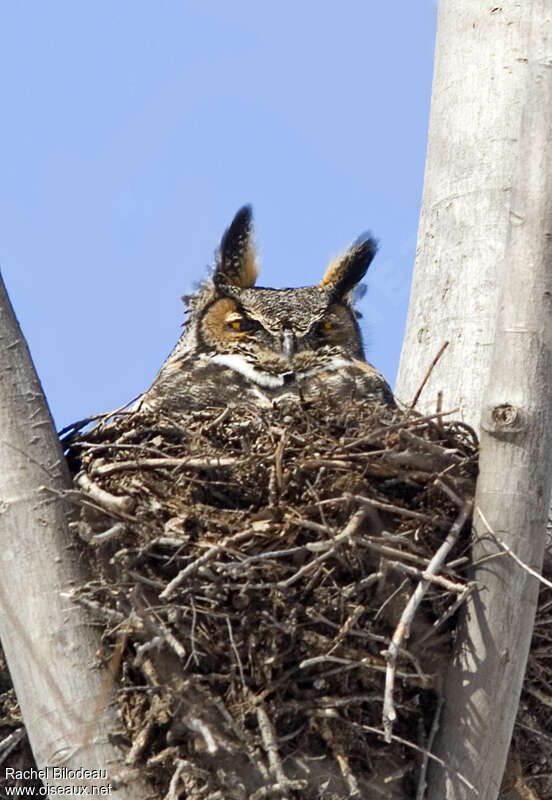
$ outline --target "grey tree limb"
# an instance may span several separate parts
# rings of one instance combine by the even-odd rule
[[[550,401],[552,386],[552,1],[548,0],[483,4],[476,0],[445,0],[440,9],[426,175],[413,296],[396,394],[406,401],[415,393],[415,371],[430,361],[446,339],[452,344],[431,375],[418,407],[426,412],[434,410],[438,390],[444,391],[444,408],[459,406],[464,420],[481,427],[481,458],[476,503],[495,534],[519,559],[537,571],[541,569],[552,474],[552,425]],[[475,513],[474,576],[480,587],[468,600],[445,693],[445,705],[435,751],[452,769],[429,766],[428,800],[455,800],[477,796],[458,780],[455,770],[467,778],[484,800],[494,800],[498,795],[518,704],[531,637],[539,581],[507,555],[487,531]]]
[[[110,675],[95,667],[99,638],[82,609],[70,603],[64,595],[85,578],[74,539],[68,529],[68,510],[61,496],[72,483],[35,369],[3,284],[0,280],[0,481],[0,636],[38,768],[64,766],[73,769],[107,770],[107,778],[99,783],[114,783],[121,770],[121,753],[108,740],[108,734],[119,727],[113,703],[113,688]],[[137,780],[128,788],[123,786],[118,793],[119,798],[146,798],[152,791]]]
[[[511,199],[518,160],[521,111],[525,101],[527,45],[526,38],[532,13],[533,0],[483,4],[477,0],[444,0],[440,3],[426,165],[416,260],[405,337],[395,392],[408,406],[420,385],[420,378],[447,340],[450,344],[431,373],[417,405],[418,412],[435,413],[438,391],[443,390],[443,411],[459,408],[460,417],[478,429],[486,378],[490,368],[501,284],[498,266],[506,257]]]

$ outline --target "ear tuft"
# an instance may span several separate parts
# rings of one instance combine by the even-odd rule
[[[331,294],[333,299],[339,299],[349,294],[363,278],[378,249],[377,241],[369,234],[365,234],[356,240],[346,252],[330,263],[319,285]]]
[[[253,238],[252,209],[248,204],[238,211],[229,227],[223,235],[217,255],[217,262],[213,278],[215,283],[236,286],[240,288],[250,288],[254,286],[258,274],[256,254]]]

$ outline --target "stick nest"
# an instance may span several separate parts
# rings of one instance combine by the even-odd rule
[[[128,768],[145,770],[166,798],[328,798],[360,797],[413,798],[436,707],[436,695],[451,655],[454,613],[466,593],[468,530],[458,539],[438,577],[433,578],[393,659],[388,648],[406,606],[428,564],[449,533],[463,504],[472,499],[476,474],[476,440],[468,426],[376,408],[355,400],[339,405],[317,403],[315,409],[291,400],[267,411],[241,406],[191,413],[184,423],[159,413],[130,412],[108,418],[89,431],[66,440],[77,484],[86,497],[77,526],[96,577],[76,592],[75,598],[105,624],[103,657],[117,675],[121,725],[117,739],[126,747]],[[386,742],[382,726],[385,686],[391,669],[394,689],[387,699]]]

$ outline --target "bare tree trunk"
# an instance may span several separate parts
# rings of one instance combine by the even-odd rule
[[[552,0],[509,1],[496,6],[472,0],[447,0],[440,11],[428,157],[413,296],[397,391],[405,401],[414,394],[420,364],[428,363],[444,339],[452,345],[431,378],[425,393],[425,408],[433,406],[438,389],[443,389],[446,409],[458,406],[463,417],[477,425],[481,421],[481,469],[476,496],[474,557],[479,588],[467,607],[457,645],[455,660],[445,689],[446,707],[435,751],[453,768],[449,773],[434,767],[430,774],[428,800],[455,800],[474,796],[455,775],[455,769],[471,782],[484,800],[494,800],[498,795],[519,698],[532,630],[539,583],[509,557],[490,531],[520,559],[537,571],[541,568],[552,471],[551,364],[552,334]]]
[[[72,605],[61,595],[83,579],[78,550],[67,526],[67,508],[58,494],[72,485],[56,433],[24,339],[0,278],[0,347],[2,354],[0,373],[0,635],[37,764],[40,768],[64,766],[73,769],[107,770],[106,780],[91,782],[108,784],[120,768],[121,753],[108,742],[108,733],[118,728],[108,674],[94,668],[99,641],[91,622],[84,619],[82,610]],[[130,789],[121,789],[118,796],[132,798],[147,797],[147,788],[135,782]]]
[[[478,0],[444,0],[440,6],[426,169],[418,241],[418,251],[405,339],[396,388],[397,396],[408,403],[420,384],[420,373],[428,366],[445,340],[451,344],[432,373],[418,404],[419,411],[434,411],[438,390],[444,390],[443,407],[448,410],[459,407],[462,418],[478,427],[486,379],[490,367],[501,281],[500,266],[505,259],[509,228],[512,186],[520,151],[520,122],[526,87],[528,30],[531,24],[533,0],[507,0],[503,3],[482,3]]]

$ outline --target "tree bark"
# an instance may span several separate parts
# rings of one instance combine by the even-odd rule
[[[427,157],[416,260],[406,332],[395,392],[401,401],[410,402],[420,384],[420,377],[446,340],[451,343],[428,380],[417,406],[421,412],[434,412],[438,393],[442,389],[444,410],[460,409],[459,415],[470,424],[478,427],[486,376],[490,367],[501,281],[499,265],[504,261],[510,221],[511,194],[520,148],[519,136],[527,69],[527,34],[532,14],[533,0],[482,3],[478,0],[443,0],[439,13]]]
[[[481,454],[475,513],[474,576],[480,587],[466,607],[445,692],[446,705],[435,751],[452,769],[430,768],[428,800],[448,800],[474,797],[454,772],[459,772],[476,787],[480,798],[494,800],[498,795],[521,690],[537,598],[538,582],[505,553],[490,530],[528,566],[541,570],[552,470],[552,424],[550,402],[552,386],[552,60],[552,0],[509,1],[496,6],[472,0],[447,0],[440,9],[428,155],[413,297],[396,393],[405,400],[414,395],[419,367],[428,362],[445,339],[452,344],[429,380],[422,401],[422,409],[433,408],[438,389],[444,391],[444,408],[459,407],[461,417],[481,427]]]
[[[0,602],[0,636],[38,768],[63,766],[72,769],[108,770],[106,779],[91,783],[111,784],[121,765],[121,754],[108,740],[108,734],[118,728],[108,674],[93,667],[100,642],[92,625],[83,616],[83,611],[70,603],[62,595],[85,578],[75,541],[68,528],[67,507],[59,493],[73,486],[38,378],[3,284],[0,278],[0,348],[3,356],[0,371]],[[118,791],[121,798],[142,798],[152,794],[139,782]],[[46,782],[55,783],[50,773]],[[74,783],[64,778],[62,784]]]

